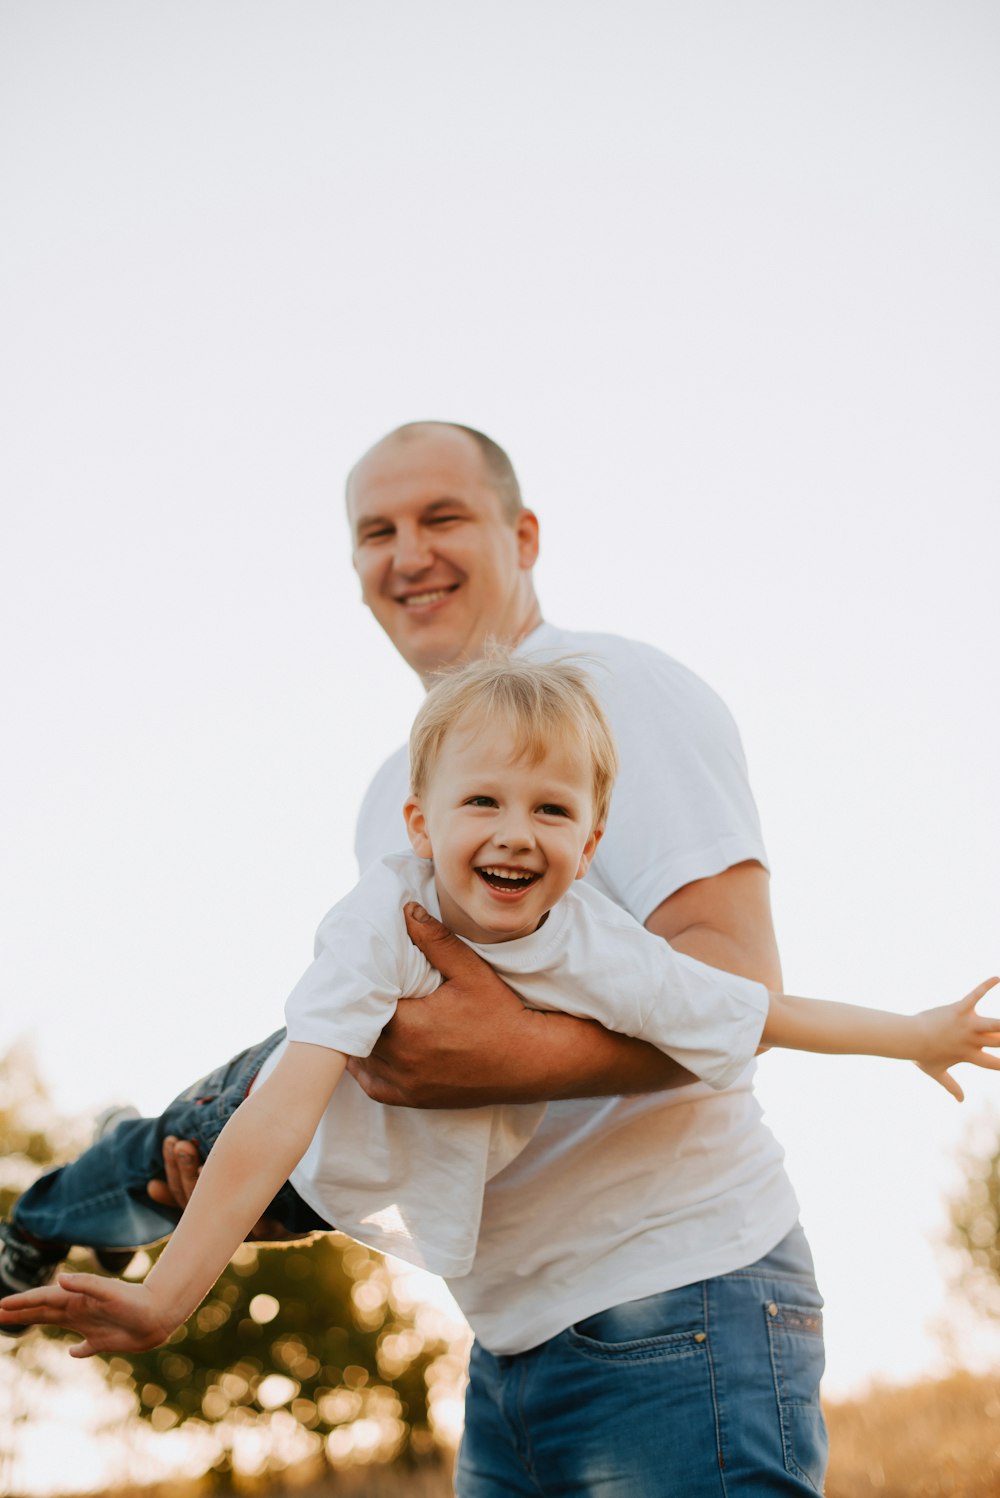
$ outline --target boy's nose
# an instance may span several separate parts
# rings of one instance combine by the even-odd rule
[[[534,844],[534,836],[529,821],[525,818],[511,816],[505,819],[503,826],[495,831],[493,840],[498,847],[511,851],[518,851],[531,848]]]

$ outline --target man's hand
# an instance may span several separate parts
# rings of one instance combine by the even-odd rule
[[[146,1184],[149,1197],[159,1204],[183,1211],[190,1200],[202,1168],[202,1163],[197,1147],[193,1142],[166,1136],[163,1145],[164,1180],[154,1179]],[[290,1232],[274,1219],[264,1216],[260,1218],[248,1236],[247,1241],[267,1243],[298,1241],[301,1235]]]
[[[200,1174],[202,1163],[195,1143],[168,1136],[164,1139],[163,1154],[165,1180],[154,1179],[146,1185],[150,1199],[162,1205],[183,1211],[190,1199]]]
[[[508,1102],[529,1102],[652,1091],[694,1080],[688,1071],[647,1043],[607,1031],[594,1021],[529,1009],[486,962],[420,907],[412,904],[403,909],[409,936],[443,977],[442,985],[427,997],[402,1000],[369,1057],[349,1060],[347,1068],[373,1100],[386,1104],[425,1108],[463,1108]]]
[[[152,1293],[146,1285],[129,1283],[92,1274],[65,1273],[59,1275],[55,1283],[6,1297],[0,1304],[0,1323],[8,1325],[50,1324],[63,1327],[81,1334],[83,1340],[70,1347],[70,1355],[80,1358],[107,1352],[141,1352],[159,1345],[167,1339],[174,1329],[159,1313]]]

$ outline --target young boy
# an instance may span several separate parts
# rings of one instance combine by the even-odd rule
[[[48,1174],[25,1193],[0,1233],[0,1275],[15,1292],[0,1303],[0,1330],[15,1334],[34,1321],[66,1325],[84,1335],[72,1354],[141,1350],[161,1343],[192,1313],[262,1211],[299,1234],[335,1225],[374,1246],[452,1277],[467,1271],[475,1250],[484,1184],[524,1147],[542,1116],[544,1104],[435,1113],[381,1108],[343,1075],[347,1055],[368,1053],[400,996],[431,992],[438,977],[406,937],[401,906],[411,899],[425,905],[490,961],[533,1007],[562,1009],[653,1042],[716,1088],[729,1085],[762,1045],[911,1058],[957,1097],[962,1094],[946,1069],[960,1059],[1000,1069],[983,1045],[1000,1043],[1000,1022],[978,1017],[974,1007],[993,979],[960,1002],[910,1018],[783,996],[680,955],[581,880],[602,833],[617,765],[614,743],[582,669],[572,663],[493,658],[446,676],[428,693],[411,735],[411,794],[403,810],[415,856],[396,855],[378,864],[320,925],[315,961],[287,1001],[288,1027],[183,1094],[161,1119],[125,1122],[69,1166]],[[128,1249],[163,1237],[177,1222],[172,1241],[142,1285],[74,1273],[49,1282],[69,1243]],[[180,1222],[145,1197],[167,1133],[195,1139],[207,1161],[196,1191]]]

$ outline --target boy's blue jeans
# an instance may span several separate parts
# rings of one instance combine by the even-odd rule
[[[69,1164],[48,1172],[23,1193],[10,1215],[15,1227],[49,1243],[100,1248],[137,1248],[147,1246],[172,1233],[181,1212],[158,1205],[147,1196],[147,1182],[163,1174],[163,1139],[168,1135],[195,1142],[204,1161],[230,1116],[245,1098],[264,1061],[284,1037],[282,1030],[221,1066],[182,1093],[159,1118],[127,1120]],[[266,1213],[289,1231],[301,1235],[330,1228],[286,1182]]]
[[[455,1479],[458,1498],[498,1498],[502,1495],[559,1498],[771,1498],[822,1493],[827,1454],[826,1432],[819,1402],[819,1383],[824,1364],[821,1306],[808,1245],[798,1226],[770,1253],[742,1270],[610,1308],[518,1356],[493,1356],[477,1343],[472,1350],[464,1435]]]

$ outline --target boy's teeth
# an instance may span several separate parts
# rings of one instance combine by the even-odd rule
[[[533,871],[517,871],[491,866],[484,866],[478,871],[483,875],[493,879],[501,880],[513,884],[521,884],[533,881],[536,876]]]

